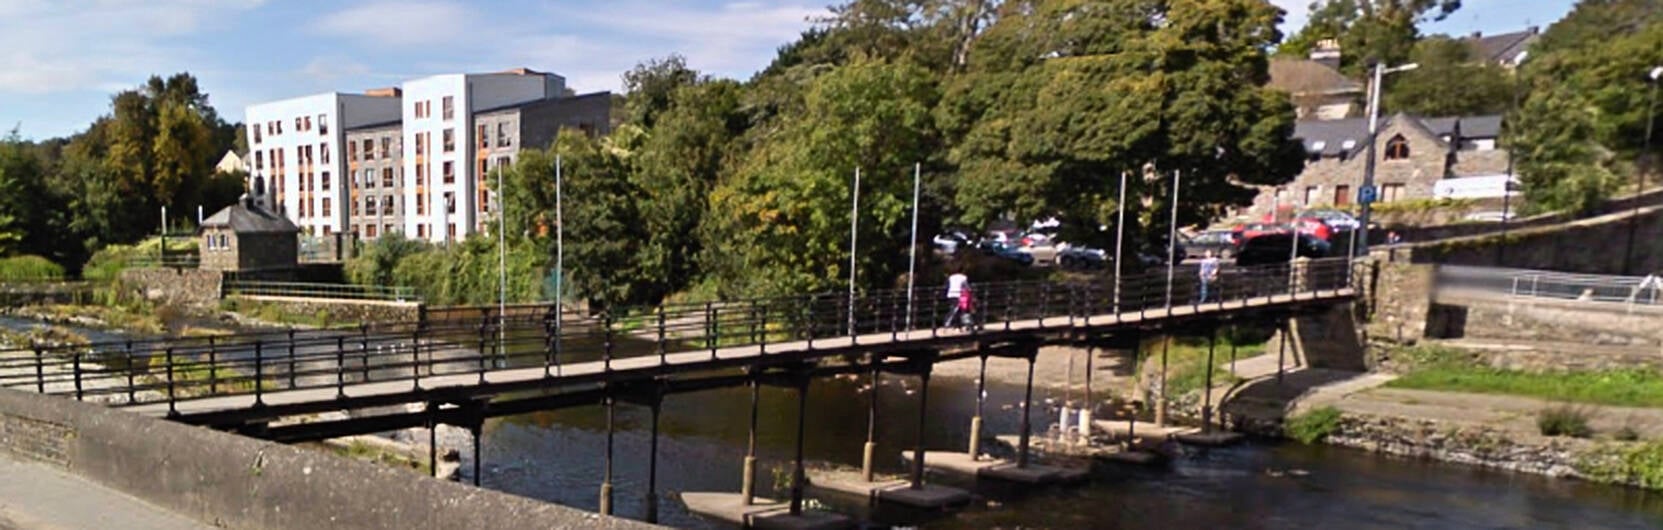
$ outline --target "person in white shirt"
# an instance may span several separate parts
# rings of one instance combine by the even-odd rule
[[[951,309],[942,327],[953,327],[955,320],[959,318],[962,314],[959,302],[963,289],[967,287],[969,283],[968,277],[962,272],[955,272],[948,277],[948,282],[945,295]]]

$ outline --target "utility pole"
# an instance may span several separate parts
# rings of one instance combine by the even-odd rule
[[[914,306],[914,293],[916,262],[918,219],[921,173],[921,163],[915,163],[914,190],[912,201],[911,243],[909,247],[909,265],[907,279],[907,304],[906,308],[905,329],[911,332]]]
[[[1369,89],[1368,114],[1368,140],[1363,182],[1359,192],[1360,196],[1372,197],[1371,191],[1374,186],[1374,176],[1376,161],[1376,148],[1378,132],[1378,119],[1383,77],[1387,74],[1417,69],[1419,64],[1411,63],[1389,68],[1382,63],[1374,61]],[[1357,245],[1358,252],[1366,255],[1368,251],[1371,209],[1371,201],[1358,201],[1362,203],[1359,222],[1362,232]]]

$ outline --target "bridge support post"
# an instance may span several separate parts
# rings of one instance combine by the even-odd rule
[[[1284,322],[1281,328],[1281,339],[1279,342],[1279,348],[1276,377],[1279,385],[1283,383],[1285,371],[1285,360],[1288,343],[1291,339],[1290,326]]]
[[[754,486],[755,482],[758,411],[760,384],[754,379],[750,382],[751,392],[750,421],[746,456],[744,460],[741,493],[744,505],[751,505],[754,501]]]
[[[481,480],[481,449],[480,445],[482,425],[477,421],[469,426],[470,433],[472,438],[473,466],[472,480],[475,487],[480,486]]]
[[[923,488],[923,477],[926,457],[925,442],[928,391],[931,374],[932,364],[926,363],[921,366],[920,376],[918,427],[915,444],[911,482],[910,489],[919,490]],[[872,481],[869,476],[866,481]]]
[[[1088,345],[1085,369],[1086,371],[1084,385],[1084,401],[1079,412],[1078,433],[1080,442],[1089,446],[1092,440],[1091,434],[1092,426],[1092,414],[1095,407],[1092,391],[1093,367],[1096,349],[1096,345]]]
[[[968,453],[972,460],[978,460],[980,456],[980,446],[982,426],[982,416],[985,394],[985,385],[987,357],[985,354],[980,356],[980,365],[978,374],[975,412],[971,420],[970,435]]]
[[[802,515],[805,482],[804,457],[804,449],[806,418],[807,410],[806,401],[811,379],[807,374],[800,374],[798,384],[798,396],[799,400],[795,459],[789,513],[794,516]]]
[[[604,400],[604,405],[606,409],[606,441],[604,455],[604,462],[603,481],[600,487],[599,507],[598,512],[602,515],[612,515],[612,492],[613,458],[615,407],[614,399],[609,395]]]
[[[646,522],[656,524],[658,520],[658,499],[656,488],[659,424],[663,394],[655,390],[650,404],[651,418],[649,460],[649,470],[646,497]]]
[[[1161,364],[1158,383],[1159,387],[1155,412],[1157,426],[1165,427],[1167,423],[1168,407],[1167,379],[1168,369],[1168,354],[1172,336],[1162,336],[1162,343]]]
[[[431,474],[435,479],[440,475],[437,466],[437,440],[436,431],[437,427],[436,416],[436,405],[432,402],[426,403],[427,425],[429,432],[429,444],[428,451],[430,470]]]
[[[1205,374],[1204,391],[1204,399],[1202,407],[1202,426],[1203,432],[1211,432],[1213,415],[1211,398],[1214,367],[1214,357],[1217,333],[1216,326],[1208,335],[1208,352],[1206,364],[1203,369]]]
[[[1027,377],[1024,400],[1022,407],[1021,430],[1019,438],[1018,461],[1018,468],[1024,468],[1028,466],[1031,431],[1031,409],[1034,371],[1037,354],[1037,350],[1029,353],[1027,358],[1028,362]]]
[[[873,463],[875,450],[875,434],[877,422],[880,375],[878,364],[879,360],[875,355],[872,359],[873,364],[870,377],[869,409],[867,437],[863,448],[862,471],[862,477],[865,482],[872,482],[874,477]]]

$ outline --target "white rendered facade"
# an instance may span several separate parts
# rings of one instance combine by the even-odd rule
[[[402,85],[403,213],[403,231],[406,236],[436,242],[461,239],[474,232],[479,223],[479,188],[474,177],[480,156],[475,131],[475,111],[564,96],[564,79],[557,75],[525,71],[504,73],[439,75],[408,81]]]
[[[348,191],[343,143],[345,129],[361,125],[400,119],[399,97],[327,93],[252,105],[245,110],[250,152],[246,162],[249,167],[248,189],[256,191],[250,195],[266,197],[268,202],[261,206],[288,217],[307,234],[326,235],[347,231]]]

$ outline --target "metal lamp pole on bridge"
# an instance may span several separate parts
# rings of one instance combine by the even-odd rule
[[[555,303],[556,318],[555,322],[556,330],[556,346],[558,354],[559,344],[563,322],[563,279],[564,275],[563,264],[563,226],[562,203],[562,157],[557,153],[555,164],[555,195],[556,250]]]
[[[499,261],[499,294],[498,335],[497,354],[506,357],[504,346],[506,342],[506,235],[505,205],[504,170],[499,166],[497,170],[497,188],[494,193],[495,205],[498,211]]]
[[[856,294],[856,269],[860,176],[860,169],[857,165],[855,170],[852,191],[851,230],[850,257],[848,288],[848,318],[849,334],[851,338],[856,336],[855,300]]]
[[[1166,305],[1169,309],[1172,305],[1172,299],[1176,260],[1175,252],[1176,246],[1176,232],[1177,212],[1179,196],[1179,188],[1181,181],[1181,170],[1175,170],[1174,175],[1172,200],[1169,233],[1169,241],[1168,264],[1166,292]]]
[[[1127,172],[1123,170],[1120,174],[1119,193],[1117,205],[1117,228],[1114,263],[1114,310],[1117,314],[1119,310],[1121,284],[1121,277],[1123,265],[1122,258],[1122,251],[1125,222],[1125,200],[1127,177]]]
[[[914,292],[916,261],[917,239],[919,200],[921,177],[921,163],[915,163],[914,185],[912,205],[911,242],[909,248],[909,266],[907,279],[905,330],[912,331],[912,320],[914,312]]]

